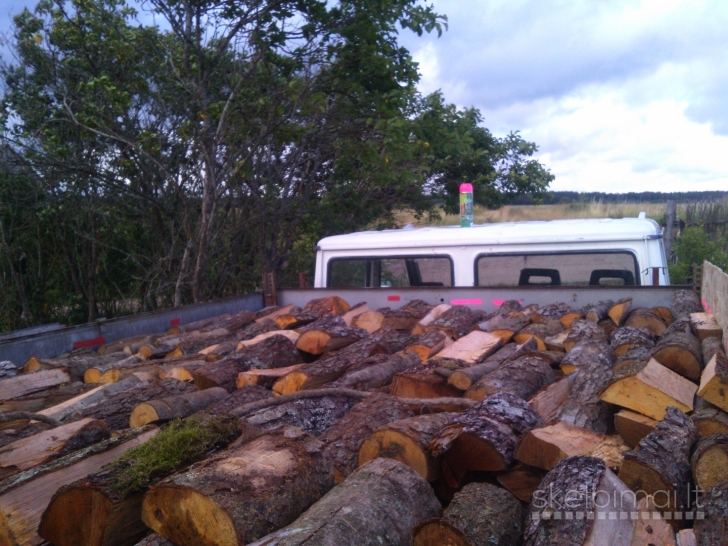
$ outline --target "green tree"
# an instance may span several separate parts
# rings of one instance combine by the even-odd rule
[[[728,253],[723,249],[728,247],[728,243],[722,239],[711,241],[702,226],[688,226],[682,233],[676,244],[675,252],[677,263],[668,265],[672,284],[683,284],[692,274],[692,264],[701,265],[706,260],[728,272]]]

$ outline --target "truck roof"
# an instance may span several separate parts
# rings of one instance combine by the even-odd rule
[[[642,240],[662,237],[662,229],[654,220],[643,218],[629,218],[617,219],[604,218],[498,223],[475,225],[470,228],[462,228],[458,225],[448,226],[415,228],[409,225],[401,229],[366,231],[328,237],[319,241],[318,248],[322,250],[337,250],[379,248],[410,248],[442,246],[496,245],[511,244],[585,242]]]

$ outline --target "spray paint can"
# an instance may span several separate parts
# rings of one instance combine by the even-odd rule
[[[460,227],[473,227],[473,188],[471,183],[464,183],[460,185],[459,193],[460,201]]]

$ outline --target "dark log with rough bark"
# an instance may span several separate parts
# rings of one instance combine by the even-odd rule
[[[417,366],[410,370],[398,374],[393,377],[389,391],[391,395],[407,398],[424,398],[457,397],[461,395],[461,391],[448,383],[449,375],[453,372],[466,366],[463,362],[451,359],[443,359],[436,357],[429,360],[424,364]]]
[[[615,428],[628,446],[633,449],[638,445],[640,441],[653,431],[659,422],[651,418],[630,410],[623,409],[615,415]]]
[[[416,299],[397,309],[386,309],[381,312],[383,319],[380,325],[381,328],[389,328],[399,330],[411,331],[417,323],[427,315],[434,307],[423,300]]]
[[[482,331],[491,333],[503,339],[503,343],[507,343],[512,339],[515,334],[527,326],[531,323],[531,319],[520,312],[512,312],[507,314],[498,313],[477,325],[478,329]]]
[[[320,315],[329,314],[333,314],[340,315],[347,312],[351,309],[350,305],[342,298],[337,296],[330,296],[311,300],[303,307],[303,312],[312,311]]]
[[[603,389],[612,381],[614,374],[611,368],[606,367],[597,362],[592,364],[580,367],[577,376],[563,405],[557,413],[556,419],[574,426],[586,428],[605,434],[612,430],[614,411],[610,405],[601,401],[599,396]]]
[[[251,369],[269,369],[289,366],[301,363],[303,358],[292,342],[286,336],[272,336],[252,346],[236,352],[221,360],[211,363],[204,367],[193,372],[193,377],[196,385],[201,389],[219,386],[224,388],[230,392],[235,390],[238,374]]]
[[[569,305],[563,302],[559,302],[544,306],[539,308],[531,315],[531,319],[535,322],[542,322],[550,319],[554,320],[558,320],[564,315],[573,311]]]
[[[0,382],[0,401],[10,400],[48,389],[60,385],[68,383],[71,381],[70,375],[61,369],[50,369],[31,373],[18,375],[11,377],[3,378]]]
[[[607,341],[607,335],[593,322],[585,320],[577,320],[572,323],[567,335],[563,342],[563,347],[569,353],[577,343],[581,342],[594,340],[597,341]]]
[[[431,330],[421,335],[410,345],[405,349],[405,353],[415,353],[419,358],[422,363],[444,349],[448,341],[452,341],[445,333],[439,330]]]
[[[546,474],[546,470],[518,463],[512,468],[504,472],[500,473],[496,476],[498,483],[512,494],[516,498],[526,503],[531,503],[534,493],[538,488]]]
[[[627,297],[619,300],[610,307],[608,314],[613,323],[617,326],[622,326],[630,311],[633,301],[631,297]]]
[[[556,420],[556,418],[565,402],[569,397],[573,385],[579,375],[578,372],[561,378],[539,390],[533,397],[528,400],[529,404],[545,423],[549,424]]]
[[[693,527],[695,541],[692,545],[681,542],[680,546],[728,546],[728,482],[724,482],[710,490],[703,493],[700,498],[697,510],[698,514]]]
[[[475,546],[514,545],[519,543],[523,531],[524,511],[517,499],[507,491],[491,484],[483,483],[470,483],[456,494],[444,512],[442,518],[426,520],[415,527],[412,532],[412,546],[449,545],[447,546]]]
[[[289,329],[300,328],[317,320],[322,317],[322,314],[311,310],[307,311],[302,310],[298,311],[294,309],[291,313],[279,316],[275,320],[275,325],[281,329]]]
[[[448,378],[448,382],[459,390],[466,391],[485,376],[508,362],[519,358],[532,350],[536,349],[537,345],[535,338],[531,338],[521,345],[512,344],[508,347],[509,349],[501,353],[500,351],[487,358],[481,363],[454,371]]]
[[[328,463],[321,454],[320,443],[301,429],[290,427],[280,432],[266,434],[247,443],[234,447],[194,465],[188,470],[172,475],[150,489],[146,495],[142,507],[142,521],[154,531],[182,546],[213,545],[238,545],[247,544],[292,522],[330,489],[333,484],[333,477]]]
[[[39,529],[39,535],[56,546],[95,546],[112,545],[122,546],[135,544],[148,530],[141,520],[141,510],[143,497],[150,485],[199,459],[225,447],[241,436],[239,419],[227,416],[217,418],[202,414],[192,419],[176,423],[145,443],[142,449],[131,450],[123,457],[100,471],[58,490],[44,512]],[[185,446],[175,445],[175,453],[170,455],[170,446],[185,441]],[[157,466],[150,471],[148,466],[150,461]]]
[[[273,398],[274,396],[270,390],[260,386],[247,386],[238,389],[225,398],[213,403],[206,408],[206,413],[214,416],[217,415],[227,414],[232,412],[243,405]]]
[[[717,434],[712,436],[703,437],[698,441],[691,458],[691,466],[693,481],[698,490],[703,491],[707,491],[711,489],[715,486],[728,480],[728,434]]]
[[[609,317],[608,313],[614,304],[613,300],[604,300],[595,305],[588,308],[585,313],[585,319],[592,322],[597,323]]]
[[[535,394],[542,388],[556,380],[556,375],[550,366],[544,359],[532,356],[520,358],[501,366],[481,379],[465,392],[464,396],[472,400],[481,401],[488,395],[502,391],[512,393],[526,400]]]
[[[289,305],[281,307],[277,306],[272,306],[261,309],[256,314],[255,322],[258,323],[269,321],[274,323],[277,317],[283,315],[290,313],[294,307],[291,303]]]
[[[411,333],[414,335],[420,335],[425,333],[425,328],[441,316],[441,315],[452,307],[450,304],[442,303],[435,306],[412,328]]]
[[[560,321],[553,319],[545,319],[541,322],[532,324],[522,329],[513,336],[513,340],[519,344],[525,343],[530,337],[536,338],[539,350],[547,350],[545,339],[556,335],[562,332],[566,329]]]
[[[690,508],[691,496],[690,455],[692,447],[699,440],[699,434],[689,417],[675,407],[670,407],[654,431],[641,440],[637,448],[624,453],[624,460],[618,476],[629,488],[638,493],[639,499],[646,494],[651,495],[659,494],[659,498],[665,500],[657,510],[664,512],[680,511],[685,512]],[[682,525],[682,520],[671,520],[678,528]]]
[[[433,481],[440,476],[440,460],[429,450],[429,445],[434,436],[455,418],[459,414],[448,412],[427,414],[391,422],[379,428],[367,437],[361,445],[358,455],[358,465],[360,466],[372,460],[382,457],[395,459],[411,467],[421,476],[428,481]]]
[[[611,336],[618,326],[613,322],[611,318],[607,318],[599,322],[598,325],[607,335],[607,336]]]
[[[653,334],[646,329],[628,326],[624,326],[618,328],[612,333],[610,343],[617,357],[623,356],[631,349],[635,347],[644,347],[650,349],[655,346],[655,338]]]
[[[723,346],[722,340],[716,338],[710,337],[705,339],[701,342],[703,361],[706,363],[711,362],[710,361],[716,353],[721,354],[724,358],[726,355],[725,350]]]
[[[690,415],[693,422],[700,433],[701,437],[716,434],[728,434],[728,413],[713,405],[702,398],[697,397],[695,403],[695,409]]]
[[[677,331],[663,336],[653,350],[653,357],[659,362],[668,368],[683,376],[695,381],[699,381],[701,374],[703,365],[701,344],[699,339],[692,334],[692,332],[688,333]]]
[[[627,326],[644,329],[648,331],[654,336],[658,338],[664,334],[667,328],[667,325],[663,319],[657,315],[653,313],[648,309],[640,308],[631,310],[623,326]]]
[[[523,538],[523,546],[632,546],[635,522],[630,519],[630,513],[635,511],[636,503],[628,490],[600,459],[594,457],[576,456],[563,460],[547,474],[532,500]]]
[[[429,485],[407,466],[390,459],[378,459],[360,468],[297,519],[294,523],[250,545],[259,546],[345,545],[354,546],[408,546],[410,538],[410,530],[420,521],[440,515],[441,507]]]
[[[363,390],[376,389],[390,384],[396,375],[419,365],[418,356],[414,354],[404,354],[386,355],[382,354],[373,356],[348,369],[346,373],[338,379],[328,384],[327,387],[336,388],[342,387]]]
[[[512,465],[514,452],[517,441],[527,431],[544,424],[541,418],[523,399],[508,393],[496,393],[488,396],[480,403],[456,416],[440,431],[433,437],[429,445],[430,452],[436,457],[443,457],[443,473],[451,484],[456,487],[467,471],[503,471]]]
[[[654,359],[647,361],[637,361],[616,373],[612,382],[600,395],[600,400],[635,411],[659,421],[662,420],[668,407],[673,406],[687,412],[692,410],[697,389],[695,384],[665,367]]]
[[[441,330],[450,337],[455,340],[467,334],[474,325],[483,319],[484,315],[482,311],[475,311],[466,306],[460,305],[455,305],[446,311],[438,318],[425,328],[426,331],[436,329]]]
[[[363,442],[378,429],[396,421],[414,417],[412,412],[399,398],[378,394],[370,397],[360,402],[351,408],[348,413],[332,424],[318,439],[324,443],[323,455],[332,462],[335,482],[340,483],[357,468],[359,451]]]
[[[700,313],[704,311],[699,295],[694,290],[681,290],[674,293],[671,310],[673,315],[676,320],[682,317],[686,317],[689,319],[690,314],[695,313]]]
[[[368,336],[368,331],[361,329],[348,327],[341,316],[329,314],[298,330],[300,336],[295,343],[297,349],[313,355],[319,355],[342,349]]]
[[[690,321],[693,333],[702,341],[707,338],[716,338],[721,341],[723,337],[723,331],[721,327],[718,323],[714,315],[709,313],[700,312],[690,314]]]
[[[611,368],[615,359],[615,355],[610,345],[605,341],[594,339],[588,339],[573,346],[571,351],[563,358],[559,365],[561,370],[566,374],[570,374],[582,367],[598,364],[606,368]]]
[[[332,396],[313,399],[305,399],[295,400],[253,413],[246,417],[246,423],[259,430],[266,431],[280,430],[291,426],[298,427],[315,436],[319,436],[327,430],[331,424],[343,417],[360,399],[352,396]]]
[[[630,349],[622,356],[618,358],[612,366],[612,370],[616,373],[622,373],[623,370],[628,368],[636,363],[645,364],[651,359],[651,349],[644,347],[638,346]]]
[[[129,424],[130,428],[136,428],[150,424],[168,421],[175,418],[183,418],[205,409],[212,404],[225,398],[230,395],[224,388],[214,387],[209,389],[148,401],[137,405],[131,413]]]

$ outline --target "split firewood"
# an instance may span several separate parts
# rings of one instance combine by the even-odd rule
[[[699,388],[697,392],[698,396],[716,406],[724,411],[728,411],[728,360],[724,351],[716,351],[704,369],[701,376]]]
[[[184,471],[170,476],[151,488],[144,498],[141,517],[143,522],[154,531],[181,546],[214,545],[238,545],[247,544],[294,521],[300,513],[320,498],[333,484],[332,474],[314,438],[301,429],[290,427],[283,431],[267,434],[212,456]],[[212,484],[226,484],[222,488]]]
[[[583,367],[598,364],[606,368],[611,368],[615,359],[615,355],[610,345],[605,341],[597,339],[588,339],[574,345],[571,350],[562,360],[559,364],[561,370],[566,374],[570,374]]]
[[[567,330],[553,336],[548,337],[543,340],[547,350],[557,352],[566,352],[565,348],[564,343],[569,335],[569,331]]]
[[[369,310],[357,316],[353,322],[353,326],[367,331],[368,333],[372,334],[381,328],[384,317],[383,313],[391,309],[387,307],[374,310]]]
[[[636,507],[637,517],[631,546],[678,546],[676,539],[676,533],[672,526],[656,510],[656,503],[653,496],[649,495],[639,500]]]
[[[430,331],[418,336],[415,342],[404,350],[406,354],[414,353],[419,357],[422,362],[435,355],[445,348],[447,342],[452,340],[443,332],[439,330],[430,330]]]
[[[564,352],[560,351],[548,351],[531,350],[529,351],[525,351],[522,356],[531,356],[535,357],[540,358],[548,363],[551,367],[555,369],[559,369],[560,365],[566,357],[568,355]]]
[[[715,486],[728,480],[728,434],[718,434],[701,438],[697,443],[691,458],[691,465],[693,481],[699,491],[707,491],[711,489]]]
[[[464,397],[477,401],[482,401],[487,395],[503,391],[512,393],[526,400],[531,397],[542,388],[556,380],[556,375],[547,362],[541,358],[530,356],[519,358],[504,365],[483,377],[464,393]]]
[[[466,363],[452,359],[434,357],[423,364],[413,369],[399,373],[393,377],[389,392],[393,395],[405,398],[425,398],[456,397],[461,396],[462,392],[447,382],[452,372],[467,366]],[[442,373],[444,371],[451,372],[446,375]]]
[[[399,330],[411,331],[421,319],[422,320],[434,307],[422,300],[417,299],[409,302],[405,305],[396,309],[387,309],[382,311],[383,319],[380,326],[382,328],[389,328]]]
[[[726,355],[725,350],[723,346],[722,340],[713,337],[709,337],[702,340],[701,344],[703,360],[704,363],[708,363],[713,357],[717,352],[724,356]]]
[[[499,484],[507,490],[518,499],[526,503],[531,503],[534,493],[538,488],[546,474],[546,470],[517,463],[514,467],[504,472],[497,474],[496,478]]]
[[[446,311],[424,329],[427,331],[435,329],[441,330],[450,337],[455,340],[465,335],[470,331],[471,327],[480,321],[484,316],[483,311],[475,311],[466,306],[460,305],[455,305]]]
[[[560,321],[553,319],[544,319],[542,322],[531,324],[523,328],[513,336],[513,340],[520,345],[532,337],[536,338],[539,350],[547,350],[545,339],[557,335],[567,329]]]
[[[601,321],[597,324],[607,336],[611,336],[616,329],[617,329],[617,325],[613,322],[611,318],[608,318]]]
[[[668,327],[672,324],[675,319],[671,311],[668,307],[661,306],[657,306],[650,309],[650,311],[658,316],[664,320]]]
[[[172,420],[170,419],[187,417],[206,408],[213,403],[225,398],[230,395],[225,389],[218,387],[203,390],[141,403],[135,407],[131,414],[129,424],[132,429],[147,425]]]
[[[531,323],[531,319],[519,312],[514,312],[504,315],[498,313],[494,316],[484,321],[477,324],[477,328],[482,331],[488,332],[501,338],[504,344],[509,342],[513,336]]]
[[[323,455],[332,462],[335,482],[340,483],[350,474],[355,471],[358,465],[359,450],[366,439],[378,429],[396,421],[413,417],[413,413],[401,400],[396,397],[378,394],[369,397],[355,405],[342,417],[333,423],[318,439],[324,443]]]
[[[722,340],[723,335],[723,331],[713,314],[701,312],[702,313],[694,313],[690,314],[690,321],[694,333],[701,341],[710,337]]]
[[[409,544],[411,529],[420,521],[441,515],[441,507],[430,486],[408,467],[397,461],[382,458],[362,466],[310,508],[293,523],[249,546],[300,546],[318,544],[365,546],[377,544],[405,545]]]
[[[23,471],[27,470],[106,439],[111,435],[103,420],[84,419],[73,423],[66,424],[11,443],[0,448],[0,480]]]
[[[56,546],[101,546],[105,544],[134,544],[149,530],[141,520],[141,506],[144,494],[152,484],[205,456],[226,446],[240,436],[240,428],[238,420],[229,416],[213,418],[207,415],[200,415],[193,418],[174,423],[139,447],[131,449],[107,467],[58,490],[53,497],[43,515],[39,529],[39,535]]]
[[[548,424],[554,421],[562,407],[568,398],[579,373],[579,372],[563,377],[544,387],[540,390],[528,401],[533,410],[540,416],[544,423]]]
[[[239,389],[248,386],[258,385],[270,390],[275,382],[289,373],[299,370],[304,364],[300,364],[296,364],[282,368],[266,369],[254,369],[239,373],[236,382],[236,387]]]
[[[443,303],[433,307],[412,329],[412,335],[419,335],[425,333],[426,326],[428,326],[437,319],[445,312],[451,308],[450,304]]]
[[[444,412],[442,413],[427,414],[391,422],[379,428],[367,437],[361,445],[358,455],[358,465],[362,466],[369,461],[382,457],[393,458],[413,468],[420,476],[428,481],[433,481],[440,476],[440,459],[429,450],[430,441],[459,414]]]
[[[382,355],[375,355],[351,367],[338,379],[325,386],[329,388],[338,388],[342,387],[363,390],[375,389],[390,384],[396,375],[405,371],[417,367],[420,363],[416,354],[404,354]]]
[[[550,319],[554,320],[558,320],[564,315],[573,311],[566,303],[560,302],[551,304],[538,308],[534,313],[530,315],[533,322],[542,322]]]
[[[7,539],[7,544],[18,545],[33,545],[43,543],[37,533],[42,514],[58,489],[99,470],[103,466],[115,460],[128,450],[144,443],[157,434],[158,428],[126,430],[117,436],[102,441],[47,463],[30,469],[5,479],[0,484],[0,536]]]
[[[305,311],[295,307],[287,314],[278,316],[275,320],[275,325],[281,329],[293,329],[302,327],[315,321],[321,318],[322,314],[311,310]]]
[[[459,390],[466,391],[486,375],[508,362],[517,359],[536,348],[537,344],[534,338],[531,338],[523,344],[519,345],[513,344],[508,345],[499,351],[484,360],[482,363],[456,370],[448,377],[448,382]],[[504,350],[508,346],[509,350]]]
[[[631,349],[635,347],[641,347],[652,348],[655,344],[655,339],[653,334],[646,329],[628,326],[624,326],[618,328],[612,333],[610,343],[617,357],[621,357]]]
[[[281,307],[275,306],[262,309],[256,313],[255,323],[261,323],[267,321],[275,322],[275,319],[280,316],[290,313],[294,306],[291,304],[286,306]]]
[[[441,430],[434,435],[428,446],[432,455],[442,459],[443,472],[451,485],[456,486],[467,471],[503,471],[512,465],[514,452],[517,441],[525,432],[544,424],[537,413],[522,399],[509,393],[499,393],[488,396],[480,403],[456,416]]]
[[[423,521],[412,529],[412,546],[446,545],[451,546],[482,546],[518,544],[523,532],[524,511],[517,499],[507,491],[487,483],[470,483],[456,494],[444,512],[442,517]]]
[[[614,378],[612,382],[602,393],[600,397],[603,401],[635,411],[659,421],[663,419],[668,407],[673,406],[685,412],[693,410],[694,398],[697,388],[695,384],[665,367],[653,358],[647,362],[639,361],[622,369]]]
[[[600,459],[593,457],[576,456],[562,460],[547,474],[530,504],[523,541],[523,546],[552,546],[556,545],[583,546],[632,546],[635,521],[630,519],[630,513],[636,510],[636,501],[628,489]]]
[[[514,458],[527,465],[549,470],[555,467],[559,461],[569,457],[578,456],[591,456],[600,458],[611,468],[617,470],[622,463],[623,453],[627,451],[628,447],[619,436],[614,435],[608,436],[585,428],[577,427],[558,421],[552,424],[533,429],[525,433],[515,450]]]
[[[700,498],[697,511],[697,516],[693,525],[694,536],[680,534],[680,546],[728,546],[728,490],[728,481],[718,485],[709,491],[704,492]],[[693,540],[692,545],[686,540]]]
[[[677,534],[677,546],[698,546],[696,535],[694,529],[682,529]],[[725,544],[712,539],[712,537],[706,537],[705,541],[700,544],[703,546],[725,546]],[[719,537],[726,536],[724,531],[721,529],[717,535]],[[701,527],[701,524],[696,524],[696,527]]]
[[[607,314],[614,324],[618,327],[623,325],[630,311],[633,301],[631,297],[627,297],[619,300],[611,306]]]
[[[711,404],[702,398],[697,397],[695,403],[695,409],[690,415],[692,420],[702,437],[717,434],[728,434],[728,414],[724,411]]]
[[[597,305],[591,306],[587,309],[585,307],[585,319],[592,322],[597,323],[609,317],[608,313],[614,304],[613,300],[603,300],[605,301],[600,301]]]
[[[650,311],[650,310],[642,308],[638,308],[631,311],[624,323],[625,326],[629,326],[637,328],[642,328],[649,331],[653,336],[658,337],[662,336],[667,328],[667,325],[663,319]]]
[[[621,373],[622,370],[634,365],[638,362],[645,365],[652,357],[652,349],[640,346],[635,346],[627,351],[627,352],[616,360],[611,369],[616,373]]]
[[[300,336],[298,332],[291,330],[272,330],[260,334],[250,339],[238,341],[236,346],[236,350],[241,350],[248,347],[251,347],[267,339],[276,335],[281,335],[289,339],[293,343],[295,344]]]
[[[361,302],[351,307],[350,310],[341,315],[344,320],[345,324],[350,327],[354,327],[354,324],[356,317],[370,310],[366,302]]]
[[[677,331],[663,336],[653,350],[653,357],[659,362],[668,368],[685,377],[694,381],[699,381],[703,365],[701,344],[698,338],[693,335],[692,332],[688,333]]]
[[[482,360],[495,353],[501,346],[503,342],[499,337],[485,332],[477,331],[473,331],[461,337],[438,353],[437,358],[446,358],[458,360],[470,364],[474,364]]]
[[[674,293],[671,310],[673,315],[676,320],[682,317],[688,317],[693,313],[700,313],[704,311],[700,297],[694,290],[679,290]]]
[[[688,511],[691,503],[690,477],[690,455],[692,447],[699,440],[699,434],[689,417],[675,407],[669,407],[664,418],[650,434],[641,440],[635,449],[624,453],[624,459],[619,474],[620,479],[641,498],[645,495],[658,495],[662,501],[658,512]],[[672,520],[673,526],[680,528],[682,521]]]
[[[599,397],[603,389],[609,385],[613,378],[614,374],[611,368],[605,367],[599,363],[579,367],[579,372],[563,404],[557,412],[556,419],[571,425],[590,429],[600,433],[606,434],[612,429],[614,412],[611,406],[602,402]]]
[[[658,421],[636,412],[630,410],[622,409],[615,416],[615,427],[618,433],[629,447],[634,449],[642,439],[652,432],[656,428]]]
[[[295,343],[296,348],[309,354],[318,355],[342,349],[362,339],[368,335],[368,331],[358,328],[349,328],[341,316],[329,314],[298,330],[300,336]]]
[[[110,363],[95,366],[88,368],[84,374],[83,379],[85,383],[101,383],[101,376],[108,371],[125,368],[132,368],[145,365],[146,358],[138,355],[133,355],[126,358]],[[104,383],[111,382],[116,382],[114,381],[104,381]]]
[[[67,373],[72,381],[79,381],[83,380],[84,373],[90,367],[112,363],[126,358],[125,353],[115,353],[104,356],[100,356],[93,353],[84,353],[76,355],[69,355],[63,358],[49,359],[40,359],[33,357],[27,360],[21,371],[23,374],[40,370],[62,369]]]
[[[594,340],[603,341],[607,341],[607,336],[595,323],[585,320],[575,320],[572,324],[568,331],[567,337],[563,340],[563,348],[569,353],[577,343],[581,342]]]
[[[198,388],[203,389],[217,386],[222,387],[230,392],[236,388],[238,374],[251,369],[269,369],[279,367],[285,367],[301,363],[302,359],[301,355],[294,345],[286,336],[272,336],[252,346],[231,354],[216,362],[211,363],[204,367],[196,370],[192,373],[194,381]]]
[[[329,314],[333,314],[340,315],[345,313],[351,309],[350,305],[342,298],[337,296],[330,296],[311,300],[304,306],[303,312],[312,311],[320,315]]]
[[[207,365],[210,362],[203,360],[194,360],[192,361],[183,362],[172,364],[164,364],[156,366],[155,368],[158,372],[158,378],[161,379],[171,378],[179,381],[194,382],[193,372]]]
[[[13,377],[7,377],[0,380],[0,401],[8,400],[20,397],[67,383],[71,381],[69,374],[60,369],[49,369],[26,374],[17,375]]]

